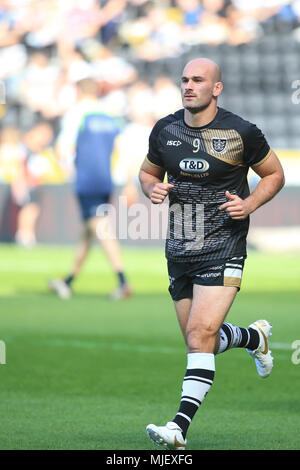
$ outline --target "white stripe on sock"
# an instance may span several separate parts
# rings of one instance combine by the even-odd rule
[[[184,417],[185,419],[189,421],[190,424],[191,422],[191,417],[190,419],[187,415],[180,412],[177,412],[176,415],[180,415]]]
[[[208,385],[213,383],[213,381],[209,379],[197,376],[190,376],[190,375],[186,377],[185,376],[184,380],[191,380],[202,381],[208,384]]]
[[[187,358],[187,369],[205,369],[213,371],[215,371],[215,358],[214,354],[208,353],[188,353]]]
[[[189,398],[184,397],[181,401],[186,401],[196,405],[198,407],[200,406],[199,402],[191,399]]]

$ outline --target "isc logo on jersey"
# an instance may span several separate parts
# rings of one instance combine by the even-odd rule
[[[176,141],[172,140],[168,140],[166,145],[171,146],[179,146],[183,143],[182,142],[178,140],[179,141],[174,140]]]
[[[202,173],[206,172],[209,168],[209,164],[206,160],[202,159],[195,159],[187,158],[180,161],[179,166],[183,171],[190,173]]]

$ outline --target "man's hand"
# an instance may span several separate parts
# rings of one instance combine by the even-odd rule
[[[167,196],[170,190],[170,189],[174,187],[174,185],[167,183],[156,183],[153,187],[150,199],[152,203],[157,204],[161,204]]]
[[[244,200],[240,198],[240,197],[236,195],[232,195],[228,190],[225,194],[228,200],[230,201],[223,204],[219,207],[219,210],[225,210],[228,214],[233,220],[242,220],[246,218],[251,212],[248,201],[246,199]]]

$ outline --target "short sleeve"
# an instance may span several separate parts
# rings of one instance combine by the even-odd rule
[[[160,152],[159,151],[159,129],[157,125],[155,125],[151,132],[150,136],[149,137],[149,144],[147,157],[147,161],[151,164],[155,166],[163,168],[164,167]]]
[[[271,154],[271,149],[263,134],[260,129],[258,129],[256,125],[250,124],[246,135],[244,139],[244,163],[250,166],[258,166],[264,162]]]

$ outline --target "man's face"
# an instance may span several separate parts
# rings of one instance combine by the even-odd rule
[[[213,70],[208,65],[195,62],[190,64],[185,67],[181,80],[181,91],[183,107],[194,114],[208,107],[213,99],[215,90],[215,82]]]

